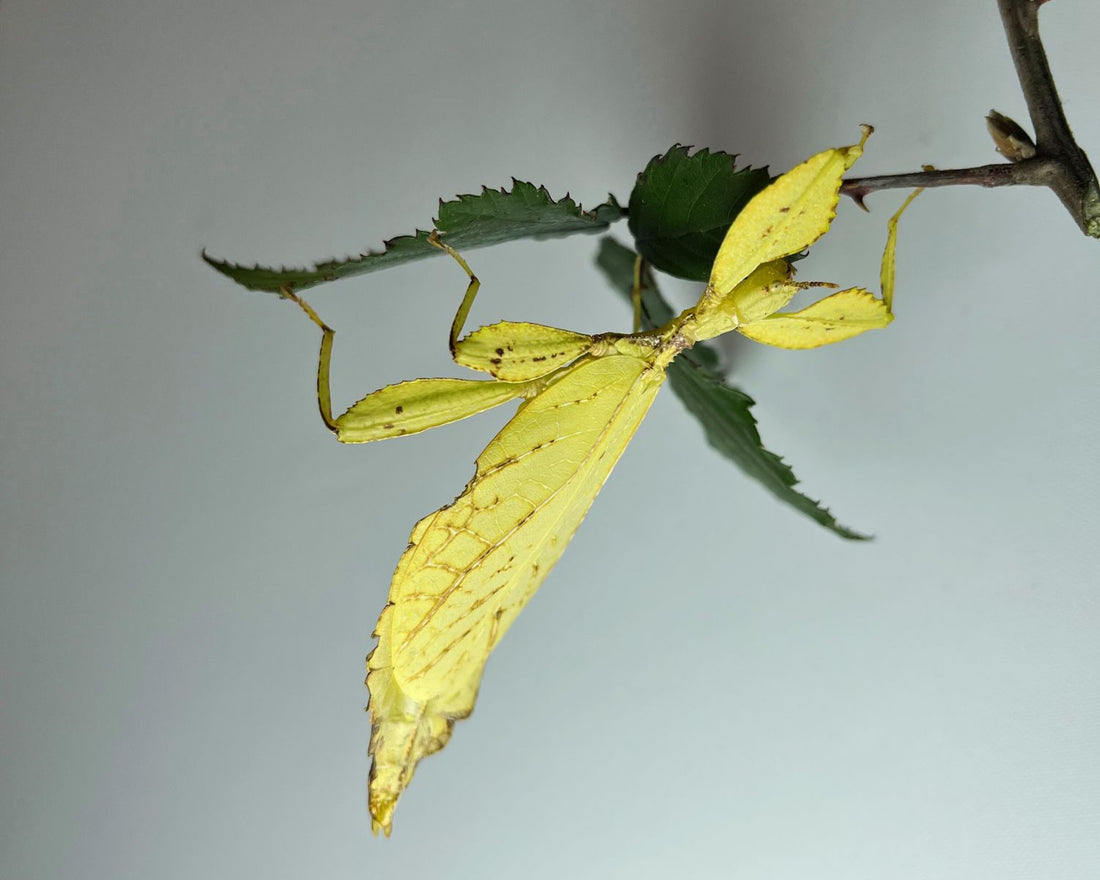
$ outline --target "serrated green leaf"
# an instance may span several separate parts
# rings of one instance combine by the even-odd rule
[[[736,155],[703,149],[691,154],[688,147],[676,145],[663,155],[654,157],[639,175],[629,200],[629,225],[638,252],[656,268],[678,277],[705,282],[725,234],[736,215],[754,195],[768,185],[770,178],[766,168],[736,168]]]
[[[444,241],[457,249],[466,250],[519,239],[560,237],[580,232],[600,232],[624,215],[624,210],[613,197],[588,212],[568,196],[555,201],[544,187],[514,179],[511,190],[483,188],[481,194],[466,194],[449,201],[440,201],[438,215],[433,224]],[[312,268],[278,268],[235,264],[202,254],[204,260],[215,269],[250,290],[279,293],[288,288],[296,292],[327,282],[362,274],[440,254],[428,241],[429,231],[418,230],[412,235],[404,235],[385,241],[382,250],[366,252],[354,257],[318,263]]]
[[[286,288],[298,292],[331,281],[389,267],[439,254],[439,250],[428,243],[428,231],[417,230],[416,234],[401,236],[385,241],[383,250],[367,252],[347,259],[318,263],[312,268],[267,267],[258,265],[248,266],[212,258],[204,251],[201,256],[213,268],[250,290],[280,293]]]
[[[699,343],[673,361],[668,371],[672,389],[703,427],[709,443],[738,466],[747,475],[761,483],[778,498],[844,538],[863,539],[867,537],[840,524],[828,509],[794,489],[798,481],[790,467],[777,455],[764,448],[752,413],[753,399],[738,389],[727,384],[717,369],[718,356],[707,343]],[[610,237],[601,240],[596,262],[614,289],[629,299],[633,281],[634,253]],[[662,326],[675,315],[657,289],[652,276],[647,273],[643,278],[642,297],[644,330]]]

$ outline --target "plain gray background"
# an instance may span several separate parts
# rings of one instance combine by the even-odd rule
[[[349,448],[333,443],[314,412],[315,328],[290,306],[236,287],[198,260],[201,247],[231,259],[295,265],[359,251],[431,222],[437,198],[521,177],[595,205],[609,190],[626,200],[636,171],[675,141],[726,149],[779,172],[817,150],[854,141],[863,120],[877,125],[859,174],[995,161],[982,118],[990,107],[1027,120],[994,4],[888,0],[797,2],[282,2],[5,0],[0,7],[0,367],[4,876],[15,878],[837,878],[1094,878],[1100,861],[1100,719],[1098,429],[1100,243],[1084,238],[1049,191],[956,189],[926,192],[901,225],[896,323],[831,350],[795,354],[733,341],[734,382],[754,396],[764,439],[846,523],[876,533],[873,544],[847,544],[781,505],[710,450],[674,395],[664,392],[558,567],[490,662],[477,709],[442,754],[425,762],[398,809],[392,839],[372,839],[365,808],[367,722],[362,658],[413,521],[455,496],[471,474],[475,455],[507,416],[499,411],[401,442]],[[338,407],[400,378],[461,374],[447,361],[444,336],[465,282],[455,265],[437,260],[332,285],[309,297],[337,333],[333,388]],[[537,320],[581,330],[626,329],[630,316],[593,269],[594,237],[470,252],[484,286],[472,321]],[[1060,0],[1043,10],[1044,37],[1079,142],[1100,159],[1095,1]],[[875,286],[886,221],[902,194],[883,193],[866,216],[847,203],[801,276]],[[699,288],[666,281],[665,291],[685,305]]]

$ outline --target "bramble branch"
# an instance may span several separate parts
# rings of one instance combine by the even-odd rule
[[[1035,143],[1015,123],[993,111],[988,119],[990,131],[998,148],[1011,162],[948,170],[926,169],[920,172],[847,179],[841,189],[863,208],[865,195],[881,189],[965,185],[992,187],[1011,185],[1046,186],[1055,192],[1084,233],[1100,239],[1100,186],[1087,156],[1074,139],[1064,114],[1039,34],[1038,10],[1048,0],[998,0],[1003,25],[1036,136]]]

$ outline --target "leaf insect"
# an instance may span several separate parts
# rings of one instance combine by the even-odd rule
[[[456,260],[470,280],[451,327],[448,343],[456,363],[490,375],[488,380],[434,378],[405,381],[373,392],[334,419],[328,378],[334,333],[301,298],[286,288],[284,296],[297,302],[323,331],[318,370],[318,401],[323,421],[342,443],[360,443],[418,433],[520,398],[520,408],[477,458],[475,475],[454,502],[418,521],[397,567],[374,634],[378,644],[366,660],[372,730],[368,799],[373,831],[391,832],[394,805],[411,780],[418,762],[447,744],[455,722],[471,714],[487,657],[556,563],[660,390],[673,359],[697,342],[735,330],[762,343],[788,348],[813,348],[886,326],[892,319],[897,220],[918,192],[914,192],[890,221],[881,270],[882,298],[858,287],[834,292],[799,312],[780,312],[801,289],[832,284],[796,283],[789,257],[807,248],[828,230],[836,211],[842,177],[859,157],[871,127],[865,126],[859,144],[822,151],[773,181],[737,215],[720,246],[708,283],[697,303],[657,330],[637,332],[640,260],[635,273],[635,332],[590,335],[531,323],[502,321],[461,336],[480,283],[463,258],[433,233],[430,241]]]

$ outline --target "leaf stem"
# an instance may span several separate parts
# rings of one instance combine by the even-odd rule
[[[1036,135],[1035,156],[1014,163],[986,165],[963,169],[945,170],[926,169],[920,172],[847,179],[841,189],[863,208],[865,195],[880,189],[958,185],[978,185],[988,187],[1012,185],[1044,185],[1055,192],[1084,233],[1100,239],[1100,186],[1087,156],[1074,139],[1063,111],[1039,33],[1038,10],[1048,0],[997,0],[1011,53]]]

